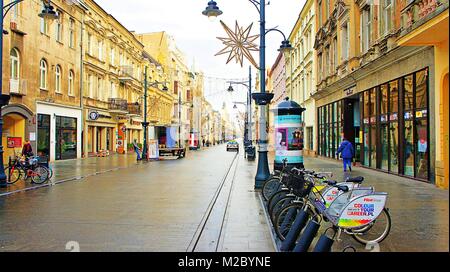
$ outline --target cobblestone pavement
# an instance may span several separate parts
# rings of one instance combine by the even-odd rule
[[[66,242],[75,241],[79,243],[81,251],[186,251],[212,198],[235,153],[225,151],[225,146],[221,145],[197,152],[190,152],[186,159],[161,161],[135,165],[133,160],[123,162],[130,167],[73,181],[16,194],[0,197],[0,251],[65,251]],[[274,250],[267,225],[256,193],[252,189],[255,164],[248,164],[241,158],[236,174],[236,181],[230,198],[230,202],[223,226],[223,235],[219,250],[228,251],[267,251]],[[82,170],[85,162],[74,161]],[[240,233],[236,230],[249,226]],[[217,222],[216,226],[221,226],[223,222]],[[96,166],[92,171],[99,171]],[[244,210],[241,205],[247,205]],[[249,242],[255,239],[255,244]],[[246,213],[239,213],[246,209]]]
[[[392,227],[389,236],[379,245],[382,252],[422,252],[449,251],[449,190],[437,189],[434,185],[388,174],[360,167],[353,167],[351,174],[347,172],[346,175],[365,177],[364,186],[374,186],[376,191],[389,193],[387,207],[389,208],[392,221]],[[305,158],[305,168],[321,171],[332,171],[335,175],[334,179],[341,181],[345,178],[341,162],[327,159],[317,158]],[[353,245],[359,251],[369,251],[343,233],[341,243],[336,243],[333,249],[335,251],[341,251],[346,245]]]

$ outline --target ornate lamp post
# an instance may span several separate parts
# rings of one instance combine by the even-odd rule
[[[289,42],[281,31],[275,28],[266,30],[265,13],[265,9],[266,5],[265,0],[247,0],[255,6],[260,16],[260,36],[259,57],[260,93],[253,93],[251,97],[255,100],[256,104],[260,106],[260,130],[259,132],[260,138],[258,142],[259,149],[258,150],[259,155],[258,158],[258,167],[255,179],[255,188],[258,189],[262,188],[264,181],[268,179],[270,175],[267,153],[268,153],[268,144],[266,126],[266,116],[267,106],[275,95],[272,93],[267,93],[265,84],[266,80],[265,67],[266,67],[265,60],[265,47],[266,49],[265,38],[266,34],[272,31],[277,31],[283,35],[284,39],[280,48],[281,51],[289,50],[291,46]],[[202,14],[209,17],[211,19],[217,17],[223,13],[219,8],[215,1],[210,1]]]
[[[13,1],[4,6],[4,0],[0,0],[0,6],[2,10],[0,15],[1,27],[2,32],[0,36],[0,73],[1,71],[0,80],[0,136],[3,132],[3,120],[1,110],[1,108],[9,103],[10,97],[9,95],[3,93],[2,86],[3,88],[3,35],[8,33],[3,29],[4,22],[4,18],[11,9],[16,5],[24,1],[25,0],[19,0]],[[0,137],[0,187],[6,187],[7,185],[6,181],[7,179],[4,169],[3,152],[2,137]],[[43,11],[37,16],[47,19],[57,19],[58,16],[49,0],[45,5]]]
[[[167,85],[166,87],[167,82],[159,82],[157,81],[148,83],[148,68],[146,65],[144,75],[144,122],[142,122],[142,124],[144,131],[144,137],[143,148],[142,157],[146,159],[147,161],[148,157],[148,151],[147,147],[148,139],[148,130],[149,122],[147,122],[147,106],[148,90],[148,86],[153,87],[160,85],[162,85],[162,91],[167,92],[168,90]]]

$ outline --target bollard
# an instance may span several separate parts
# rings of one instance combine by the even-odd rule
[[[308,221],[308,214],[305,210],[301,210],[299,214],[297,214],[296,218],[280,248],[281,251],[292,251],[292,250],[299,235],[305,226],[307,221]]]
[[[315,222],[312,218],[309,222],[295,247],[294,246],[293,252],[307,252],[310,246],[320,227],[320,223]]]
[[[313,252],[331,252],[331,248],[334,242],[334,240],[336,233],[333,236],[333,238],[329,238],[326,233],[330,228],[328,228],[321,236],[316,244],[314,249]]]

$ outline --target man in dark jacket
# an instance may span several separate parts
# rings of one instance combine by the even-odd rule
[[[354,156],[354,149],[352,144],[348,140],[344,138],[343,141],[338,149],[336,153],[336,155],[339,155],[340,152],[343,159],[343,162],[344,172],[346,172],[347,164],[348,166],[350,171],[352,171],[351,164],[352,164],[352,160]]]

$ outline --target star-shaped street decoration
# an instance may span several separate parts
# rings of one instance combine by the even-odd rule
[[[253,23],[244,30],[244,28],[239,26],[236,20],[235,30],[234,32],[222,21],[220,21],[228,36],[228,38],[224,38],[218,37],[217,38],[222,41],[225,46],[225,48],[218,52],[215,56],[229,53],[229,55],[226,63],[228,64],[231,60],[235,59],[236,63],[239,63],[242,68],[243,64],[244,56],[254,67],[258,68],[258,65],[252,55],[250,51],[259,51],[259,46],[253,42],[258,39],[259,35],[250,35],[251,30]]]

